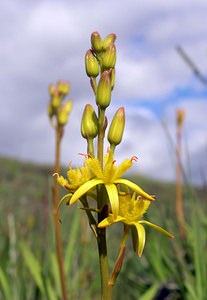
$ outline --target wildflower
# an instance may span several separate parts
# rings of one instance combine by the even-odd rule
[[[98,226],[100,228],[108,227],[114,223],[121,222],[128,226],[130,226],[132,233],[133,246],[135,251],[138,251],[138,255],[141,256],[145,245],[145,227],[141,224],[146,224],[152,227],[168,236],[168,237],[173,238],[172,235],[162,228],[150,222],[141,219],[144,214],[149,208],[151,202],[145,198],[141,196],[136,197],[136,193],[131,197],[130,193],[119,192],[119,212],[117,218],[115,218],[113,213],[110,213],[109,216],[99,223]]]
[[[90,171],[87,166],[82,166],[84,167],[72,169],[71,166],[67,173],[67,174],[68,179],[66,179],[62,176],[58,176],[60,175],[57,173],[53,174],[57,176],[57,180],[59,183],[59,184],[72,193],[73,193],[82,185],[87,182],[91,179],[91,176]]]
[[[72,204],[82,197],[85,194],[96,186],[99,185],[104,185],[106,189],[113,214],[113,216],[116,220],[119,210],[119,199],[117,185],[120,184],[126,186],[138,194],[147,199],[151,201],[155,199],[142,190],[139,186],[132,182],[126,179],[120,177],[133,165],[133,160],[138,159],[135,157],[128,159],[124,160],[118,167],[115,166],[111,152],[109,152],[105,158],[104,168],[102,170],[100,163],[98,159],[87,156],[85,160],[85,164],[88,168],[90,170],[90,174],[92,174],[92,178],[87,181],[78,188],[73,195],[70,200],[70,204]]]

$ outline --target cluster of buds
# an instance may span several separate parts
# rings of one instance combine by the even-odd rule
[[[91,48],[86,52],[85,59],[85,67],[87,75],[90,79],[90,82],[95,95],[96,101],[97,106],[99,111],[105,112],[106,108],[110,105],[111,99],[111,93],[114,87],[115,79],[116,50],[115,42],[116,38],[115,34],[110,34],[103,40],[98,32],[93,32],[91,35]],[[95,138],[98,134],[99,130],[106,129],[107,122],[106,116],[102,122],[102,127],[98,126],[98,118],[92,106],[87,104],[84,111],[82,119],[81,128],[81,132],[83,137],[87,139],[90,138]],[[125,118],[124,107],[119,108],[114,117],[110,126],[108,134],[108,140],[111,146],[113,147],[117,145],[121,142],[123,134],[125,122]],[[99,79],[97,80],[98,75]]]
[[[68,120],[68,117],[71,111],[72,107],[72,100],[67,100],[64,104],[63,101],[69,92],[70,88],[69,82],[63,83],[62,81],[58,81],[57,86],[56,88],[52,83],[49,87],[50,103],[49,101],[48,108],[48,114],[52,124],[56,127],[61,126],[61,127],[67,124]]]

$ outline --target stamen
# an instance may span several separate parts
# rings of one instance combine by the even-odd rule
[[[57,176],[57,178],[59,178],[59,174],[58,173],[54,173],[53,176]]]
[[[87,158],[91,158],[93,157],[89,154],[79,153],[78,154],[85,157],[85,159]]]
[[[133,161],[137,162],[138,161],[138,157],[136,156],[132,156],[130,160]]]
[[[115,164],[116,160],[113,160],[112,164]]]

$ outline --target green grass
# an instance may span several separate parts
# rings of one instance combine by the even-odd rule
[[[26,300],[31,299],[60,299],[61,293],[55,249],[52,214],[51,193],[53,167],[22,162],[14,159],[1,157],[0,162],[1,167],[0,180],[0,209],[1,213],[0,222],[0,299]],[[175,191],[175,184],[149,180],[143,177],[132,176],[131,179],[149,193],[156,195],[156,202],[152,203],[150,209],[145,218],[165,228],[175,235],[175,239],[171,240],[151,228],[147,228],[147,240],[142,259],[133,253],[130,239],[128,239],[127,249],[122,270],[118,278],[114,293],[114,299],[139,299],[143,300],[160,299],[167,299],[164,293],[174,299],[194,299],[205,300],[207,292],[206,284],[207,256],[206,252],[207,240],[207,225],[205,195],[205,191],[186,186],[184,192],[187,238],[184,242],[179,235],[174,211]],[[100,282],[98,257],[95,238],[87,225],[87,220],[83,212],[77,209],[78,204],[71,207],[61,205],[60,216],[61,214],[64,251],[64,264],[68,280],[68,288],[71,300],[80,299],[99,299]],[[122,229],[120,224],[115,224],[109,229],[107,234],[109,246],[110,267],[112,268],[117,254]]]

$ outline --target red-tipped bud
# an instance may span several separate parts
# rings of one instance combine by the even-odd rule
[[[100,34],[97,32],[93,32],[91,35],[91,44],[94,51],[97,52],[97,53],[102,51],[103,44]]]
[[[122,107],[118,109],[114,116],[108,131],[108,140],[111,145],[117,145],[121,142],[123,135],[125,124],[125,112],[124,107]]]
[[[98,61],[94,55],[93,54],[91,50],[89,50],[86,52],[85,59],[85,66],[86,72],[89,77],[97,77],[99,74],[99,66]]]
[[[100,106],[100,107],[104,109],[109,106],[111,99],[111,83],[110,76],[108,71],[104,71],[102,74],[97,87],[96,98],[96,104]]]
[[[103,44],[103,50],[105,51],[111,43],[114,43],[116,39],[116,35],[112,33],[113,34],[110,34],[104,39]]]

